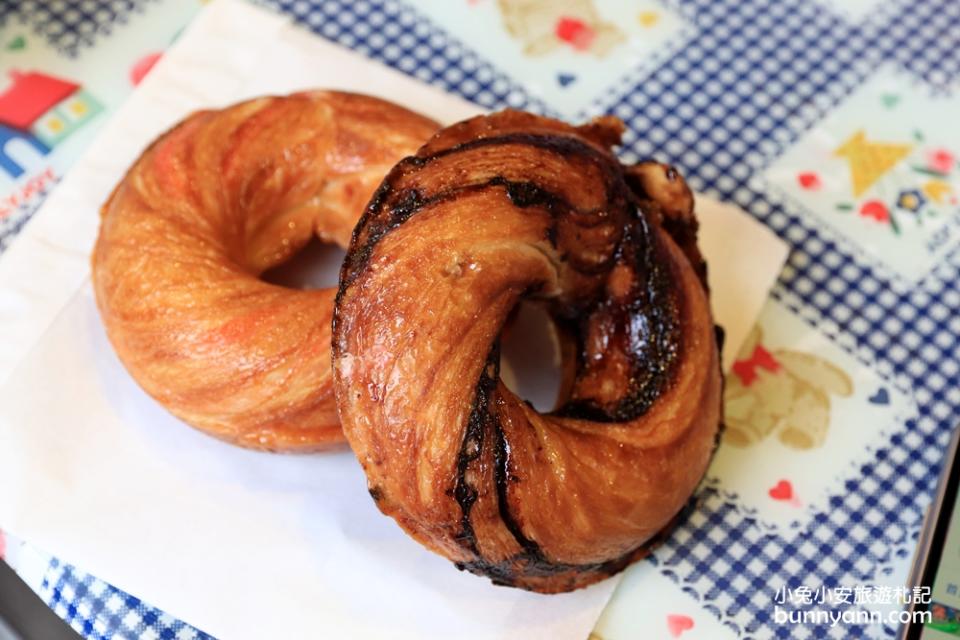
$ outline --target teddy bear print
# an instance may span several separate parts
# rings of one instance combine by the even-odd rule
[[[727,377],[725,392],[725,442],[737,447],[747,447],[762,440],[775,432],[780,442],[789,447],[800,450],[819,448],[824,443],[830,423],[831,395],[848,398],[853,392],[853,384],[849,376],[835,365],[821,358],[808,354],[785,349],[768,350],[762,343],[762,330],[758,327],[754,327],[732,368],[731,375]]]
[[[529,56],[539,56],[547,54],[562,46],[567,45],[578,51],[588,52],[602,58],[625,39],[625,34],[613,23],[603,21],[591,0],[497,0],[506,31],[523,44],[525,54]]]

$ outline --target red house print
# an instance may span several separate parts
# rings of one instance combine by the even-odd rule
[[[17,178],[24,173],[25,156],[31,153],[45,155],[55,146],[102,110],[102,106],[76,83],[35,71],[28,72],[10,71],[10,86],[0,96],[0,167],[13,178]]]

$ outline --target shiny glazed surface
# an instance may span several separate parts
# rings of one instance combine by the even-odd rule
[[[314,236],[346,247],[354,224],[377,185],[397,161],[413,152],[438,129],[434,122],[383,100],[354,94],[322,91],[256,99],[219,110],[194,113],[154,142],[131,168],[101,210],[101,228],[92,259],[93,279],[98,306],[110,340],[127,370],[149,394],[182,420],[218,438],[247,447],[278,451],[308,451],[343,441],[333,394],[330,365],[330,326],[335,289],[299,291],[263,282],[258,275],[291,257]]]
[[[623,168],[609,151],[622,132],[622,123],[607,117],[578,128],[525,113],[507,111],[450,126],[388,174],[357,227],[343,269],[334,320],[334,383],[344,431],[367,474],[370,492],[381,509],[424,545],[466,569],[499,583],[544,592],[568,591],[603,579],[643,555],[683,508],[707,467],[719,430],[721,378],[717,343],[705,285],[705,266],[697,248],[691,191],[672,168],[651,162]],[[499,381],[498,338],[512,310],[524,297],[545,304],[561,336],[565,379],[555,411],[541,415]]]

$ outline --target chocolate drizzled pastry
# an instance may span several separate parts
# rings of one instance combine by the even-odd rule
[[[714,446],[720,420],[721,373],[690,191],[674,169],[651,161],[624,168],[609,151],[624,130],[621,121],[607,117],[579,127],[521,112],[508,111],[468,120],[443,130],[386,176],[355,231],[342,273],[333,319],[334,386],[345,434],[363,466],[376,504],[417,540],[464,568],[499,583],[544,592],[568,591],[605,578],[645,554],[683,508],[704,473]],[[541,414],[505,387],[499,377],[499,336],[510,313],[524,298],[545,306],[561,337],[564,379],[555,410]]]

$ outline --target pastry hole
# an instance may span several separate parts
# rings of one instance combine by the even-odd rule
[[[260,278],[266,282],[294,289],[308,290],[329,288],[338,286],[339,271],[346,254],[345,250],[335,244],[329,243],[313,238],[304,247],[285,262],[264,272]]]
[[[544,412],[552,410],[556,405],[561,384],[560,350],[553,323],[546,311],[538,305],[521,302],[512,321],[508,322],[501,339],[501,378],[506,386],[521,398],[530,402],[537,410]]]

